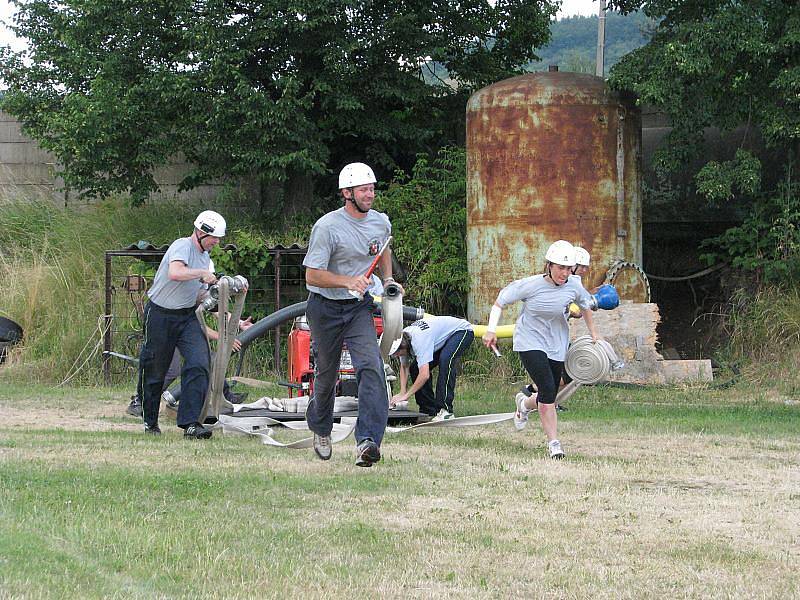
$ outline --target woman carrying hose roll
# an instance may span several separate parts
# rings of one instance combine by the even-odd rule
[[[515,327],[513,338],[513,349],[518,352],[523,365],[538,390],[538,395],[528,397],[521,393],[517,394],[514,422],[518,431],[524,429],[527,423],[529,412],[538,406],[539,417],[548,442],[550,458],[563,459],[564,453],[557,434],[557,414],[555,408],[555,400],[562,374],[569,340],[569,328],[565,308],[572,302],[577,303],[593,340],[599,340],[593,321],[590,295],[581,283],[581,279],[571,274],[576,263],[575,248],[568,241],[560,240],[550,245],[545,255],[546,263],[544,273],[514,281],[501,290],[491,311],[487,330],[482,339],[487,348],[495,347],[497,340],[496,331],[503,307],[518,301],[524,303]]]

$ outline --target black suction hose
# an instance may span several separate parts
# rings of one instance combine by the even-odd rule
[[[280,309],[259,320],[246,330],[240,333],[237,337],[241,344],[241,348],[237,355],[239,355],[234,375],[239,376],[243,364],[245,352],[248,346],[255,340],[269,333],[270,330],[274,329],[285,322],[305,314],[307,302],[301,302]]]
[[[255,340],[269,333],[269,331],[288,321],[305,314],[307,302],[301,302],[280,309],[259,320],[246,330],[240,333],[237,337],[241,344],[241,348],[235,372],[236,377],[240,374],[246,349]],[[403,305],[403,321],[415,321],[421,319],[424,314],[424,309]],[[380,304],[376,303],[374,314],[380,315]]]
[[[305,314],[306,306],[307,302],[301,302],[280,309],[259,320],[246,330],[238,334],[237,338],[240,342],[242,347],[240,354],[247,348],[252,341],[265,335],[271,330],[285,322]]]

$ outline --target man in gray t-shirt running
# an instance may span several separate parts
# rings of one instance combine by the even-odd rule
[[[311,329],[315,374],[313,393],[306,414],[309,427],[314,434],[314,451],[323,460],[329,460],[332,453],[331,438],[335,389],[338,376],[342,346],[346,343],[356,371],[359,411],[355,432],[357,447],[356,465],[368,467],[380,460],[380,448],[388,418],[388,401],[384,370],[372,317],[374,306],[372,297],[367,291],[373,282],[364,275],[392,231],[387,215],[371,209],[375,197],[374,186],[376,181],[372,168],[362,163],[350,163],[343,168],[339,177],[339,188],[344,201],[344,206],[321,217],[312,228],[308,251],[303,263],[306,268],[306,282],[309,293],[306,314]],[[387,248],[378,264],[384,283],[392,280],[391,250]]]

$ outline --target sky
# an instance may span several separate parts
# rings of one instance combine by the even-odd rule
[[[580,15],[588,16],[597,14],[598,10],[598,2],[595,0],[563,0],[561,10],[558,16],[561,17]],[[25,46],[24,42],[16,38],[13,34],[4,24],[0,23],[0,46],[10,45],[15,50],[22,50]],[[0,21],[4,22],[10,22],[14,7],[9,0],[0,0]]]

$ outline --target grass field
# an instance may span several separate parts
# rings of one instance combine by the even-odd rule
[[[311,451],[271,449],[250,438],[221,434],[206,442],[186,442],[165,416],[161,438],[144,437],[136,420],[123,414],[130,391],[121,389],[51,388],[0,382],[0,597],[5,598],[435,598],[800,598],[800,405],[793,398],[765,397],[745,388],[584,388],[575,395],[558,423],[567,458],[559,462],[548,459],[538,425],[517,433],[510,422],[484,427],[430,430],[386,436],[383,461],[370,470],[354,467],[352,438],[335,446],[331,462],[318,461]],[[473,379],[460,386],[456,408],[458,415],[508,411],[514,387],[510,382]]]

